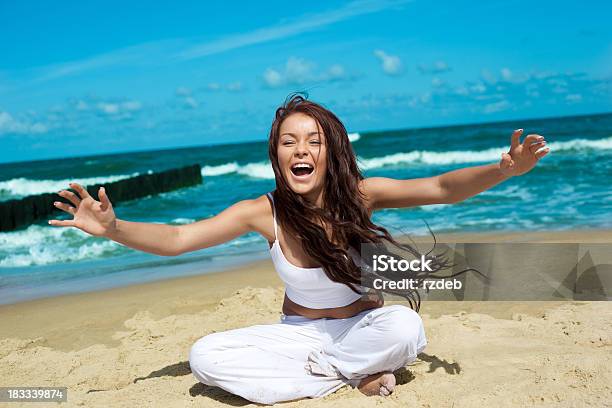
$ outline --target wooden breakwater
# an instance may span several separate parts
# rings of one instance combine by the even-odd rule
[[[88,192],[94,199],[98,200],[98,190],[103,185],[108,195],[113,204],[170,191],[202,183],[201,166],[198,164],[149,174],[144,174],[110,183],[106,183],[84,186]],[[47,218],[55,213],[62,212],[53,205],[54,200],[70,204],[70,202],[54,192],[36,195],[0,202],[0,232],[12,231]],[[65,188],[69,191],[77,193],[73,189]]]

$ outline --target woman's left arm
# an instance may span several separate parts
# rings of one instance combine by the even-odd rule
[[[513,132],[511,139],[511,145],[508,153],[503,153],[499,163],[469,167],[452,171],[433,177],[405,180],[401,180],[379,177],[364,179],[365,189],[372,209],[410,207],[408,206],[446,203],[455,203],[464,200],[490,188],[513,176],[521,175],[531,170],[539,160],[549,152],[549,148],[542,149],[546,144],[544,137],[536,134],[529,134],[521,144],[520,137],[524,130],[520,129]]]

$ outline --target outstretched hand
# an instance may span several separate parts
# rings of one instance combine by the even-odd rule
[[[501,170],[504,175],[513,176],[521,175],[531,170],[541,158],[545,156],[550,151],[549,147],[543,148],[546,144],[544,137],[536,134],[530,134],[526,136],[522,143],[520,143],[520,137],[523,133],[523,129],[519,129],[514,131],[511,137],[511,146],[508,153],[502,153],[502,157],[499,165]]]
[[[77,183],[69,183],[69,186],[76,191],[78,195],[66,190],[62,190],[57,194],[73,203],[74,207],[66,203],[58,202],[54,202],[54,206],[74,216],[72,220],[49,220],[49,224],[55,226],[67,227],[69,226],[78,228],[94,236],[105,236],[116,227],[116,217],[111,203],[105,191],[104,187],[100,187],[98,194],[101,201],[94,200],[84,187]]]

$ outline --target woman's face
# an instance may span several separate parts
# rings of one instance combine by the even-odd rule
[[[280,135],[277,150],[279,168],[293,191],[320,205],[320,200],[324,185],[327,168],[326,163],[326,139],[321,128],[315,119],[303,113],[293,113],[284,119],[280,127]]]

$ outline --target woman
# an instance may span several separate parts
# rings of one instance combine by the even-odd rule
[[[422,321],[416,310],[402,305],[383,306],[382,297],[372,297],[360,283],[360,243],[396,242],[385,230],[370,221],[373,210],[443,203],[454,203],[475,195],[511,177],[527,173],[548,151],[544,137],[529,134],[520,144],[521,128],[513,133],[509,153],[503,153],[499,163],[465,168],[427,178],[400,180],[380,177],[364,178],[360,172],[344,126],[334,114],[320,105],[295,94],[278,109],[270,132],[269,155],[276,178],[276,190],[255,199],[240,201],[213,217],[190,224],[177,226],[133,222],[117,219],[103,187],[99,191],[100,202],[93,199],[81,185],[70,183],[79,196],[66,190],[58,193],[75,205],[55,203],[57,207],[75,216],[72,220],[50,220],[51,225],[76,227],[93,235],[105,237],[136,249],[160,255],[173,256],[223,243],[255,230],[268,240],[273,263],[286,288],[280,323],[251,326],[204,336],[193,345],[189,359],[193,375],[203,383],[216,386],[255,402],[268,404],[308,397],[324,396],[348,384],[368,395],[389,395],[395,387],[394,371],[415,360],[427,343]]]

